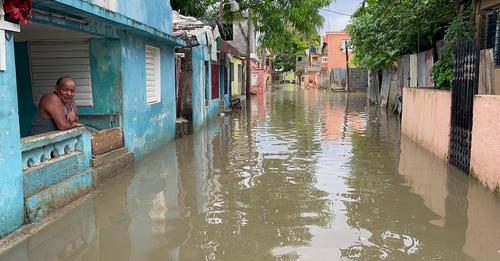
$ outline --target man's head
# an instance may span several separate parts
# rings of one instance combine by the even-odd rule
[[[56,83],[56,91],[58,95],[65,103],[69,102],[74,98],[76,91],[76,83],[74,79],[68,76],[64,76],[64,77],[59,78]]]

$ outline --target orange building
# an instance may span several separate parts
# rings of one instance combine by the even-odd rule
[[[339,32],[328,32],[323,38],[323,49],[322,53],[323,55],[322,65],[323,69],[330,71],[336,68],[346,68],[346,55],[344,47],[344,41],[350,41],[351,37],[344,31]],[[350,61],[353,53],[349,52],[349,59]]]

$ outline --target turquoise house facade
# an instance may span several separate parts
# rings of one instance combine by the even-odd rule
[[[213,98],[212,87],[212,77],[213,73],[210,58],[210,54],[205,37],[198,37],[200,45],[192,48],[192,85],[191,83],[192,89],[193,123],[193,129],[198,130],[207,124],[210,120],[215,118],[220,111],[221,99]]]
[[[230,36],[218,32],[226,31],[223,25],[215,21],[209,21],[207,18],[200,20],[193,17],[188,17],[181,15],[174,11],[174,35],[186,41],[186,46],[176,48],[176,52],[179,58],[181,74],[183,77],[179,83],[177,92],[178,98],[179,116],[184,117],[192,124],[192,129],[196,131],[213,121],[222,110],[229,109],[231,101],[230,84],[231,74],[230,76],[231,61],[230,56],[234,55],[238,53],[236,49],[224,40]]]
[[[142,1],[137,0],[33,0],[32,24],[22,25],[20,33],[6,32],[6,68],[0,74],[0,237],[7,235],[24,224],[41,220],[54,211],[86,193],[93,188],[91,161],[92,157],[91,135],[90,131],[103,130],[114,127],[122,127],[125,146],[139,159],[173,140],[175,136],[175,48],[185,43],[172,36],[172,12],[169,1],[159,0]],[[37,111],[37,101],[42,93],[51,92],[56,79],[64,74],[76,78],[80,118],[89,128],[29,137],[25,137],[31,118]]]

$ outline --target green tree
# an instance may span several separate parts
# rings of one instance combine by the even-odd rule
[[[278,69],[282,69],[284,71],[290,71],[295,69],[295,61],[297,56],[302,56],[306,54],[306,50],[311,46],[318,48],[320,47],[320,41],[321,37],[317,33],[311,37],[304,37],[297,33],[296,33],[288,43],[289,45],[284,49],[280,51],[275,52],[274,67]]]
[[[457,14],[457,9],[454,4],[455,0],[401,0],[397,1],[387,0],[369,0],[355,12],[347,29],[352,38],[351,45],[355,54],[353,62],[359,66],[375,70],[381,69],[390,66],[391,62],[397,59],[402,55],[432,48],[437,40],[442,39],[448,26]]]
[[[213,0],[195,0],[191,1],[181,0],[171,0],[170,3],[173,10],[179,11],[180,14],[190,16],[198,17],[202,17],[207,16],[207,11],[210,6],[214,5],[215,1]]]
[[[319,9],[328,6],[333,0],[309,0],[305,1],[287,0],[236,0],[240,7],[241,12],[238,13],[224,12],[224,18],[226,22],[242,19],[242,11],[250,10],[250,19],[256,25],[256,29],[259,34],[259,42],[261,47],[268,49],[274,52],[285,52],[293,49],[294,41],[289,41],[299,35],[302,39],[307,39],[317,34],[318,29],[323,23],[323,18],[319,13]],[[217,0],[194,0],[190,1],[178,0],[172,0],[171,5],[174,10],[180,10],[181,14],[198,17],[208,15],[218,15],[217,12],[209,14],[207,10],[217,9]]]
[[[323,18],[319,13],[319,9],[328,6],[333,0],[312,0],[304,1],[282,0],[278,1],[272,0],[238,0],[243,11],[244,10],[251,9],[251,18],[254,23],[259,34],[259,42],[262,47],[277,52],[284,52],[293,49],[293,41],[289,41],[297,36],[307,39],[317,35],[318,29],[323,23]]]
[[[432,77],[438,88],[448,90],[452,88],[453,68],[453,52],[455,47],[462,42],[473,39],[475,30],[473,21],[474,17],[472,13],[472,8],[468,8],[455,17],[446,31],[443,48],[441,52],[441,56],[437,62],[432,66]]]

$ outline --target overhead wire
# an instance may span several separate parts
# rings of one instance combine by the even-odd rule
[[[346,16],[351,17],[352,15],[353,14],[348,14],[341,12],[331,10],[327,9],[320,8],[319,10],[322,11],[329,12],[337,14]]]

